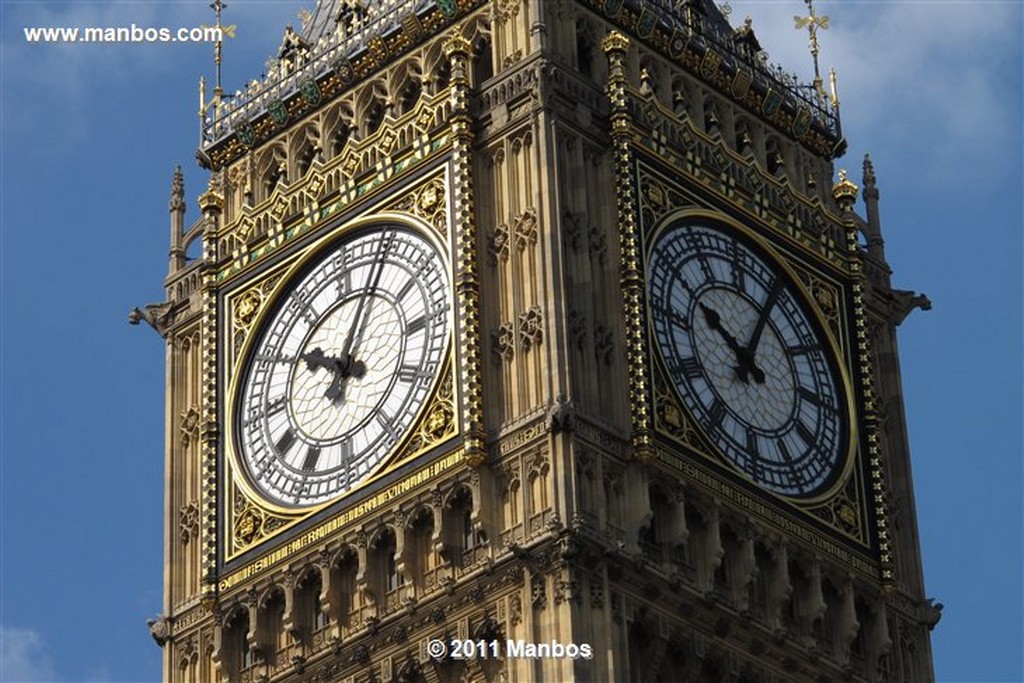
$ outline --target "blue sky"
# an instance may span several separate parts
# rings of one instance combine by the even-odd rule
[[[160,652],[150,639],[144,620],[160,611],[162,598],[163,354],[161,341],[150,329],[126,324],[130,307],[159,300],[166,266],[168,189],[174,164],[185,167],[189,223],[198,215],[194,200],[206,179],[194,161],[198,76],[212,74],[210,45],[26,45],[25,26],[192,26],[211,21],[205,2],[0,2],[0,296],[0,680],[149,681],[160,676]],[[859,184],[863,152],[871,152],[880,186],[883,229],[896,287],[926,292],[935,305],[929,313],[914,312],[900,329],[900,347],[928,594],[946,606],[932,639],[939,681],[1020,681],[1022,629],[1022,248],[1022,8],[1020,2],[818,2],[818,12],[832,16],[831,28],[822,34],[822,65],[837,67],[848,154],[840,162]],[[225,46],[225,86],[233,90],[258,73],[303,4],[237,0],[227,9],[226,22],[239,24],[238,37]],[[792,16],[806,10],[799,0],[733,1],[733,24],[749,13],[771,59],[806,77],[811,71],[805,35],[792,30]]]

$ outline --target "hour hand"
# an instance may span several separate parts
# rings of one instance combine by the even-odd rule
[[[354,360],[350,354],[346,353],[339,357],[328,356],[318,347],[300,357],[306,362],[310,371],[315,372],[321,368],[327,369],[333,373],[332,382],[325,393],[325,397],[332,401],[336,401],[343,397],[343,384],[345,379],[349,377],[361,377],[365,372],[365,364],[359,361]]]
[[[700,307],[710,328],[718,332],[735,355],[737,363],[734,369],[739,379],[749,384],[748,374],[759,384],[763,384],[765,380],[764,373],[754,363],[753,355],[749,348],[741,347],[734,336],[723,327],[720,316],[717,312],[701,302]]]

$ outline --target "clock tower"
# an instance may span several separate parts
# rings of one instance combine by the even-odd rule
[[[196,222],[186,226],[183,175],[175,171],[170,208],[171,242],[165,301],[133,312],[165,337],[167,365],[164,611],[149,626],[162,651],[165,681],[888,681],[932,680],[929,634],[940,613],[924,595],[895,329],[925,298],[890,286],[874,170],[865,157],[861,191],[833,162],[845,152],[835,88],[798,84],[767,66],[750,22],[736,29],[710,0],[322,0],[286,31],[267,75],[232,97],[203,91],[198,161],[210,173]],[[866,217],[852,211],[860,192]]]

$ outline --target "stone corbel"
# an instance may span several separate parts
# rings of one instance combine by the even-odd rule
[[[341,621],[340,606],[333,601],[332,566],[331,555],[325,551],[317,558],[316,565],[321,577],[321,590],[318,597],[322,611],[328,616],[328,633],[330,638],[340,637],[340,627]]]
[[[294,599],[296,586],[295,584],[296,580],[290,572],[285,577],[283,590],[285,601],[285,606],[282,618],[282,627],[286,633],[288,633],[293,643],[299,641],[301,632],[300,626],[296,621],[294,611],[295,600]]]
[[[777,636],[784,633],[784,627],[782,617],[782,611],[793,595],[793,588],[788,570],[789,566],[788,547],[784,541],[779,541],[772,550],[773,569],[767,592],[766,601],[767,619],[769,626]]]
[[[891,652],[892,645],[887,616],[887,609],[885,601],[882,597],[877,597],[874,602],[872,611],[873,621],[871,627],[867,632],[867,663],[869,671],[876,671],[880,660]]]
[[[733,588],[738,610],[742,613],[749,611],[750,593],[750,586],[757,579],[758,569],[756,561],[754,540],[757,532],[752,525],[748,524],[740,541],[739,554],[732,566]]]
[[[666,527],[667,541],[674,552],[685,545],[689,538],[690,532],[686,524],[685,509],[685,495],[683,489],[679,488],[675,493],[670,517],[667,521]]]
[[[838,648],[837,653],[837,659],[842,666],[849,663],[851,646],[861,628],[861,624],[857,620],[855,601],[855,591],[853,585],[852,577],[846,576],[841,589],[839,611],[836,622],[837,631],[836,635]]]
[[[725,557],[725,552],[722,542],[720,520],[720,502],[716,499],[711,502],[706,514],[705,532],[701,552],[701,564],[704,570],[698,569],[698,580],[701,591],[706,595],[712,595],[714,591],[714,578]]]

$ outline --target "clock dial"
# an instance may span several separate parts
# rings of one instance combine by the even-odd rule
[[[420,235],[394,225],[349,234],[321,253],[285,285],[276,306],[257,332],[257,339],[242,370],[235,433],[249,481],[270,500],[285,506],[308,506],[334,499],[367,478],[379,467],[412,424],[427,397],[449,342],[449,287],[445,263],[437,249]]]
[[[652,247],[648,268],[648,295],[654,337],[681,401],[719,448],[725,459],[762,487],[790,497],[811,497],[829,487],[842,466],[849,437],[846,396],[842,377],[830,345],[799,292],[779,265],[736,231],[708,222],[679,222],[661,231]]]

